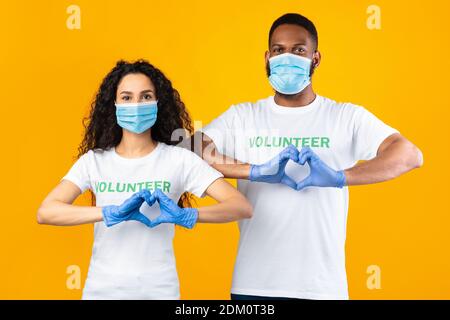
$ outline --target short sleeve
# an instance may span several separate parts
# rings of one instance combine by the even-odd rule
[[[202,159],[194,153],[190,151],[185,149],[181,149],[183,152],[183,165],[182,180],[185,191],[192,193],[198,197],[204,197],[206,189],[216,180],[223,177],[221,173],[209,165]]]
[[[386,138],[393,134],[398,133],[398,131],[383,122],[374,115],[364,108],[359,106],[355,106],[354,115],[353,145],[354,156],[356,161],[363,160],[370,160],[376,156],[379,147]]]
[[[86,190],[90,188],[90,179],[88,169],[88,152],[79,158],[73,165],[66,175],[61,179],[70,181],[79,187],[82,193],[86,191]]]
[[[220,153],[226,155],[230,157],[234,157],[235,149],[235,129],[236,113],[235,106],[231,106],[228,110],[223,113],[222,114],[200,130],[202,132],[212,139],[217,148]]]

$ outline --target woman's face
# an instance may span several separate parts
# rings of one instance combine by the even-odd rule
[[[155,88],[151,80],[145,75],[141,73],[137,73],[135,74],[129,74],[123,77],[119,83],[118,88],[116,94],[116,103],[120,104],[127,103],[133,103],[153,101],[157,100],[155,93]]]

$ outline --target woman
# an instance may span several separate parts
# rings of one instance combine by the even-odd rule
[[[83,292],[83,299],[179,299],[179,286],[172,244],[175,223],[191,229],[196,222],[219,223],[252,217],[252,209],[245,197],[223,179],[222,175],[192,152],[173,145],[178,142],[171,139],[173,132],[178,129],[192,133],[190,118],[178,93],[160,70],[143,60],[132,63],[119,61],[112,71],[105,77],[96,96],[87,122],[85,135],[79,149],[79,158],[67,174],[45,199],[39,209],[37,216],[38,223],[62,226],[95,223],[93,250],[88,274]],[[201,197],[207,195],[217,200],[218,204],[195,209],[182,206],[190,206],[187,191]],[[81,193],[89,189],[95,196],[96,206],[87,207],[71,205]],[[181,207],[174,202],[179,200]]]

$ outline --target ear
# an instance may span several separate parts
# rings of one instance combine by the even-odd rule
[[[270,52],[268,51],[266,51],[265,54],[265,64],[267,64],[269,60],[270,56]]]
[[[318,50],[314,52],[312,62],[313,60],[313,66],[315,70],[320,64],[321,60],[321,54]]]

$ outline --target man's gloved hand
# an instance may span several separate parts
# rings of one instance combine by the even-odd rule
[[[269,161],[263,164],[259,165],[251,165],[249,177],[249,181],[254,181],[270,183],[281,183],[286,185],[294,189],[296,189],[297,184],[293,179],[286,175],[285,170],[286,165],[289,160],[297,162],[299,153],[298,149],[293,145],[289,145],[289,146],[279,153],[279,154]]]
[[[298,158],[298,163],[303,165],[307,162],[310,168],[310,174],[306,178],[301,181],[297,183],[296,189],[301,190],[307,187],[313,186],[320,187],[333,187],[342,188],[346,183],[346,179],[345,175],[343,171],[336,171],[331,168],[324,163],[309,147],[303,147],[300,152]]]
[[[106,206],[102,208],[102,213],[104,222],[107,227],[110,227],[124,221],[128,221],[133,220],[138,221],[147,225],[150,225],[151,221],[144,215],[139,210],[144,201],[144,195],[148,196],[150,193],[150,191],[146,189],[133,194],[131,197],[126,200],[120,205],[112,205]]]
[[[197,221],[198,217],[198,210],[194,208],[181,208],[171,199],[163,193],[160,189],[156,189],[151,195],[147,194],[144,194],[144,198],[147,203],[151,206],[156,200],[159,204],[160,208],[160,215],[150,222],[148,226],[153,227],[157,226],[162,223],[173,223],[184,227],[190,229],[194,226]]]

